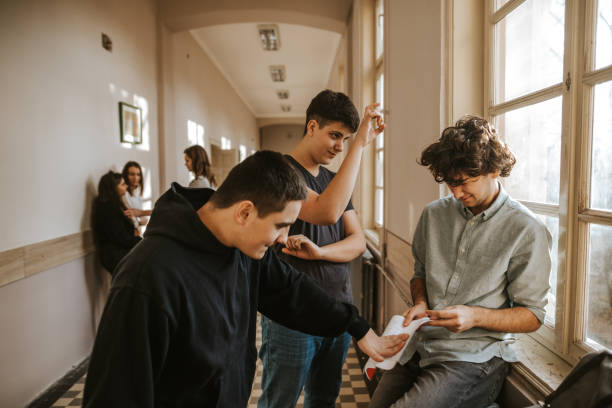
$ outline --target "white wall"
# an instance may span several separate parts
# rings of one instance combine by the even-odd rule
[[[153,0],[138,0],[134,2],[85,0],[0,2],[0,49],[3,53],[0,68],[0,121],[2,128],[0,139],[0,189],[2,196],[0,251],[88,230],[91,199],[100,176],[111,168],[119,170],[127,160],[136,160],[143,165],[147,179],[147,195],[155,199],[158,194],[156,23]],[[90,255],[0,288],[0,379],[0,407],[23,406],[89,354],[105,291],[104,277],[96,267],[94,255]],[[144,143],[136,147],[120,145],[118,101],[138,104],[144,108]],[[109,53],[101,47],[101,32],[108,34],[113,42],[113,52]]]
[[[386,156],[385,193],[386,203],[385,228],[411,243],[415,227],[422,210],[427,203],[439,198],[439,189],[427,169],[415,163],[423,149],[439,137],[441,129],[441,92],[443,67],[441,42],[443,2],[433,1],[419,1],[389,0],[385,12],[388,40],[388,46],[385,50],[386,105],[390,111],[386,118],[385,145]],[[389,85],[388,78],[392,78],[392,86]]]
[[[168,71],[164,72],[165,105],[164,109],[168,113],[164,136],[165,188],[173,181],[188,185],[189,175],[184,166],[183,150],[191,144],[188,137],[188,120],[203,126],[205,146],[210,156],[210,143],[221,146],[221,137],[231,140],[232,148],[237,148],[241,144],[245,145],[248,153],[259,148],[259,134],[254,116],[210,59],[203,51],[189,32],[172,33],[163,29],[163,50],[164,66]]]

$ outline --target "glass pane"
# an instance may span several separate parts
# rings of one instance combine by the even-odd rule
[[[610,269],[612,262],[612,227],[599,225],[590,225],[589,230],[588,286],[587,315],[587,341],[593,342],[612,350],[612,273]]]
[[[495,58],[494,65],[495,85],[495,103],[500,103],[543,88],[562,82],[563,78],[564,30],[564,0],[528,0],[495,25]]]
[[[384,185],[384,151],[381,150],[376,153],[376,158],[375,173],[376,171],[375,179],[375,183],[376,187],[383,187]]]
[[[506,141],[517,160],[510,176],[504,180],[504,185],[511,196],[515,199],[544,203],[557,204],[559,199],[561,134],[561,112],[562,98],[560,96],[553,99],[506,113],[496,118],[496,124],[502,138]]]
[[[378,0],[377,2],[376,9],[375,14],[376,12],[376,60],[383,54],[384,46],[384,7],[383,0]]]
[[[608,0],[601,0],[598,2],[596,39],[596,69],[612,64],[612,1]]]
[[[376,100],[379,104],[379,110],[383,111],[384,107],[384,74],[382,74],[377,78],[376,85]],[[379,149],[384,147],[384,132],[377,136],[376,143],[376,148]]]
[[[550,288],[547,296],[548,302],[546,309],[545,323],[554,327],[555,323],[556,296],[558,263],[558,231],[559,222],[557,217],[553,217],[537,214],[538,218],[545,224],[552,236],[551,263],[551,271],[549,277]]]
[[[383,225],[383,219],[384,197],[384,190],[382,189],[376,189],[375,198],[375,220],[376,224],[381,225]]]
[[[591,180],[591,207],[597,209],[612,210],[612,80],[595,86],[594,93],[593,138]]]

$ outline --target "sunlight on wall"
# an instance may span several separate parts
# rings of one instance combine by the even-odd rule
[[[146,98],[135,94],[133,96],[133,104],[136,106],[141,108],[142,114],[141,130],[142,134],[142,143],[135,145],[135,148],[139,150],[150,151],[150,137],[149,114],[149,104]]]
[[[244,160],[247,156],[247,150],[245,145],[240,144],[239,147],[239,160],[240,162]]]
[[[227,150],[231,149],[232,144],[230,139],[229,138],[221,137],[221,149],[226,150]]]
[[[150,200],[152,196],[151,183],[151,172],[148,168],[141,165],[142,169],[142,175],[144,183],[142,195],[143,200]]]
[[[187,123],[188,136],[189,146],[197,144],[205,148],[205,140],[204,138],[205,134],[205,130],[204,126],[194,121],[188,120]]]

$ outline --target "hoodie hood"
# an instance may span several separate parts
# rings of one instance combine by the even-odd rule
[[[226,253],[232,249],[220,243],[200,219],[197,212],[210,198],[215,191],[207,188],[186,188],[174,182],[169,190],[164,193],[157,201],[146,229],[145,237],[161,236],[177,242],[184,246],[200,251]]]

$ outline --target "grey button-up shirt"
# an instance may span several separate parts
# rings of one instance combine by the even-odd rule
[[[546,297],[549,287],[551,235],[542,222],[524,206],[511,198],[501,187],[498,196],[488,209],[475,216],[462,203],[451,196],[430,203],[423,211],[415,232],[412,248],[415,262],[414,278],[425,279],[429,307],[432,311],[455,305],[477,306],[494,309],[501,309],[516,306],[527,307],[542,323],[545,315]],[[475,328],[459,333],[454,333],[443,327],[430,327],[424,326],[410,341],[399,362],[405,364],[417,350],[421,356],[420,365],[424,366],[441,361],[455,361],[484,362],[496,356],[508,361],[517,361],[511,345],[516,341],[516,335]]]

